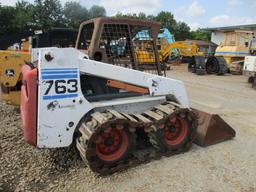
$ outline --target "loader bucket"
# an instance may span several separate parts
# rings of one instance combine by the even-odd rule
[[[194,109],[193,110],[198,116],[198,127],[196,135],[195,143],[203,147],[205,147],[211,145],[228,140],[233,138],[236,134],[235,130],[220,117],[219,115],[215,114],[211,114],[201,111]]]

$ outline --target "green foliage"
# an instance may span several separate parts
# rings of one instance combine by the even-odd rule
[[[17,2],[15,6],[2,6],[0,3],[0,36],[7,34],[13,34],[17,33],[31,30],[42,29],[46,30],[55,27],[67,27],[78,28],[82,20],[87,20],[95,17],[106,16],[106,11],[104,7],[95,5],[90,8],[89,10],[85,7],[81,6],[79,2],[69,1],[63,7],[60,2],[60,0],[35,0],[33,4],[29,3],[24,0],[22,0]]]
[[[0,24],[0,36],[6,34],[10,34],[25,31],[37,29],[48,29],[54,27],[67,27],[78,28],[82,21],[97,17],[106,16],[106,11],[104,7],[96,5],[92,6],[89,10],[76,1],[67,1],[63,8],[59,0],[35,0],[33,4],[29,3],[24,0],[20,0],[14,7],[8,6],[3,6],[0,4]],[[177,22],[171,12],[162,11],[156,15],[147,15],[143,12],[136,14],[128,13],[130,14],[117,13],[115,17],[122,18],[131,18],[155,21],[162,22],[163,27],[167,27],[174,36],[176,40],[194,39],[203,40],[210,40],[210,33],[206,33],[199,30],[190,32],[190,28],[186,23],[182,22]]]
[[[94,5],[90,8],[89,13],[90,18],[93,18],[106,16],[106,12],[105,8],[101,6]]]
[[[54,26],[57,27],[61,27],[65,26],[65,24],[63,16],[63,10],[61,4],[59,0],[35,0],[34,7],[33,17],[33,21],[37,27],[44,29],[49,29]]]
[[[2,35],[6,33],[13,33],[18,30],[16,26],[15,17],[15,9],[14,7],[6,6],[0,6],[0,35]]]
[[[199,29],[196,31],[192,31],[191,33],[191,37],[192,39],[201,40],[209,41],[211,38],[211,33],[209,32],[205,32]]]
[[[174,18],[173,14],[170,12],[161,11],[154,19],[154,20],[162,23],[163,27],[164,27],[168,28],[171,33],[174,34],[175,34],[175,31],[177,23],[175,19]]]
[[[127,14],[123,14],[120,12],[118,12],[115,17],[119,18],[123,18],[138,19],[147,19],[147,18],[146,14],[141,12],[142,13],[135,14],[137,13],[129,14],[131,13]]]
[[[184,40],[189,39],[191,38],[190,27],[184,22],[178,22],[175,27],[174,29],[174,33],[175,39],[179,41],[179,40],[183,41]]]
[[[34,6],[31,4],[23,0],[16,3],[15,12],[15,22],[16,28],[20,29],[22,31],[27,29],[31,23],[32,21],[34,10]]]
[[[71,1],[72,2],[67,2],[64,6],[64,14],[66,21],[67,25],[74,28],[78,28],[82,20],[86,20],[90,18],[89,15],[89,11],[84,7],[82,7],[80,3]]]
[[[157,15],[156,16],[152,15],[146,15],[145,13],[133,14],[127,14],[117,13],[115,17],[120,18],[126,18],[145,19],[160,22],[162,23],[163,27],[165,27],[175,36],[176,40],[183,40],[187,39],[191,37],[190,30],[189,26],[186,23],[182,22],[178,22],[174,19],[174,15],[170,12],[162,11]]]

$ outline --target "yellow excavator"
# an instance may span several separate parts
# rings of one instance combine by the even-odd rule
[[[72,46],[74,47],[77,35],[77,30],[72,29],[58,28],[53,28],[47,31],[39,30],[31,32],[25,32],[13,35],[8,35],[1,37],[0,42],[0,75],[1,95],[1,99],[12,105],[20,105],[20,91],[22,82],[21,71],[21,67],[25,61],[31,61],[32,55],[31,49],[34,48],[49,47],[53,46],[58,47],[68,47]]]
[[[163,49],[161,45],[161,49],[159,51],[160,57],[162,61],[168,60],[169,57],[172,52],[173,49],[178,49],[179,53],[180,54],[178,55],[191,57],[196,56],[203,56],[203,53],[198,51],[198,49],[197,44],[184,41],[177,41],[173,43],[168,45],[167,47],[163,47]]]
[[[169,44],[166,46],[162,46],[164,45],[160,42],[158,45],[158,52],[160,59],[161,62],[165,62],[170,58],[168,57],[172,54],[172,50],[177,49],[178,49],[180,55],[182,56],[186,56],[190,57],[195,56],[203,56],[203,53],[199,52],[196,44],[184,41],[176,41],[176,42]],[[144,40],[140,42],[141,44],[136,51],[137,59],[138,57],[139,63],[149,62],[148,63],[156,61],[155,60],[155,59],[150,51],[148,51],[150,44],[146,42],[148,41],[146,40]]]
[[[204,60],[204,56],[202,52],[199,52],[199,50],[197,46],[194,42],[182,41],[175,41],[173,37],[170,33],[168,29],[164,28],[160,30],[156,44],[156,48],[159,55],[159,61],[163,63],[167,63],[170,58],[170,56],[180,56],[191,57],[194,61],[196,56],[197,60]],[[138,61],[139,64],[149,63],[153,63],[155,61],[153,48],[151,43],[152,39],[146,38],[142,39],[141,39],[136,43],[140,46],[137,46],[136,53],[135,51]]]

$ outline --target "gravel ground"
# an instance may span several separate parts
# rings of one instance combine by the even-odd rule
[[[179,66],[168,72],[168,76],[185,82],[190,100],[191,106],[208,112],[220,114],[227,122],[233,126],[237,133],[237,137],[232,141],[219,144],[206,148],[202,148],[194,145],[189,152],[156,161],[130,169],[124,172],[115,174],[107,177],[96,177],[89,169],[85,167],[78,154],[73,146],[67,149],[39,150],[30,146],[23,141],[20,116],[15,108],[0,102],[0,191],[97,191],[101,192],[108,191],[134,191],[138,192],[155,191],[201,191],[205,192],[230,191],[237,191],[252,192],[256,191],[256,152],[255,148],[256,144],[256,91],[250,88],[246,81],[246,77],[229,75],[223,76],[216,76],[212,75],[202,76],[198,76],[186,72],[185,66]]]

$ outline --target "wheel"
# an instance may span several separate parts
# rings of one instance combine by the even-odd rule
[[[108,163],[112,163],[126,158],[129,153],[131,146],[133,145],[132,138],[131,134],[123,129],[120,130],[115,128],[112,128],[109,132],[103,131],[98,135],[98,140],[96,144],[96,153],[98,157],[100,160]]]
[[[188,121],[187,123],[186,119],[178,117],[179,118],[169,119],[168,119],[163,130],[162,136],[163,138],[164,143],[167,148],[175,148],[178,146],[179,146],[186,140],[189,130]]]
[[[178,150],[185,149],[187,145],[191,143],[191,131],[189,123],[186,117],[183,117],[179,115],[179,116],[167,119],[164,125],[163,129],[160,129],[151,136],[151,140],[155,140],[152,142],[155,147],[156,148],[162,151],[174,151],[174,152]]]
[[[115,122],[109,122],[99,127],[92,133],[92,128],[85,126],[81,126],[79,130],[80,131],[80,135],[77,140],[77,146],[81,156],[87,165],[88,165],[93,169],[91,166],[93,164],[97,166],[98,168],[105,165],[113,166],[117,165],[119,161],[124,160],[132,155],[134,150],[136,146],[136,134],[129,131],[129,125],[127,124],[114,121]]]
[[[208,59],[206,63],[206,72],[209,74],[214,74],[218,73],[219,69],[219,65],[218,61],[215,57],[212,57],[208,58]]]

